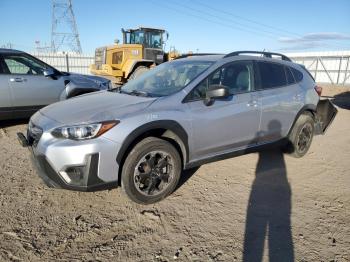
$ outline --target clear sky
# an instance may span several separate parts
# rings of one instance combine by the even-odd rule
[[[132,1],[102,0],[73,0],[73,6],[83,52],[91,55],[96,47],[112,44],[115,38],[121,39],[121,28],[132,28],[140,25],[164,28],[170,33],[166,48],[173,46],[182,52],[192,51],[207,52],[229,52],[235,50],[243,50],[304,51],[337,50],[350,50],[350,0],[295,0],[291,1],[275,0],[245,0],[241,1],[227,0],[206,1],[202,0],[183,1],[179,0],[136,0]],[[35,50],[35,41],[40,41],[41,45],[50,44],[52,16],[52,0],[0,0],[0,47],[12,42],[14,48],[29,51]]]

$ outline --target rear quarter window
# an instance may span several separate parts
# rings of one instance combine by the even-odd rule
[[[258,66],[260,75],[261,83],[261,88],[263,89],[267,89],[284,86],[287,85],[286,73],[285,72],[284,66],[276,63],[264,62],[258,62]]]
[[[288,85],[294,84],[295,82],[295,80],[290,68],[286,66],[285,69],[287,81]]]
[[[303,73],[296,69],[291,67],[291,70],[293,74],[296,81],[297,82],[299,82],[303,80]]]

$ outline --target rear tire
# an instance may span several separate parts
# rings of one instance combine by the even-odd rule
[[[304,156],[308,151],[311,145],[314,133],[314,121],[312,116],[308,113],[304,113],[298,118],[293,127],[293,128],[288,137],[288,141],[287,145],[282,150],[287,153],[296,158],[300,158]]]
[[[138,77],[150,70],[151,69],[145,66],[138,66],[133,72],[130,76],[129,79],[130,80],[136,79]]]
[[[172,144],[164,140],[154,137],[148,137],[138,143],[131,151],[128,155],[123,165],[121,181],[122,188],[130,199],[137,203],[144,204],[150,204],[160,201],[173,192],[177,185],[182,171],[181,160],[179,153]]]

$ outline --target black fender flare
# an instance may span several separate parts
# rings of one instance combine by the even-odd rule
[[[296,122],[300,116],[301,115],[306,112],[312,112],[314,118],[315,118],[316,110],[317,106],[313,104],[305,104],[299,111],[296,115],[296,116],[291,126],[287,136],[289,137],[290,134]]]
[[[189,150],[188,147],[188,135],[184,128],[177,122],[173,120],[158,120],[156,121],[149,122],[137,128],[129,134],[122,144],[122,145],[117,155],[116,159],[119,166],[121,166],[126,157],[126,153],[135,140],[139,137],[150,131],[158,129],[164,129],[170,131],[171,134],[166,135],[162,137],[174,139],[180,147],[183,158],[184,166],[188,161]]]

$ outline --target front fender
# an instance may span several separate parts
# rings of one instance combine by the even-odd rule
[[[65,88],[62,92],[60,96],[60,100],[63,100],[71,98],[76,96],[93,92],[100,91],[101,89],[95,85],[96,86],[89,86],[79,85],[75,83],[72,81],[70,81],[70,82],[66,84]]]
[[[170,130],[174,135],[174,137],[168,137],[174,139],[180,146],[182,153],[184,157],[184,162],[187,163],[188,161],[188,135],[184,128],[177,122],[173,120],[158,120],[146,123],[140,126],[131,132],[126,138],[122,144],[117,156],[117,163],[121,164],[126,153],[132,143],[139,137],[148,132],[152,130],[161,129]]]

